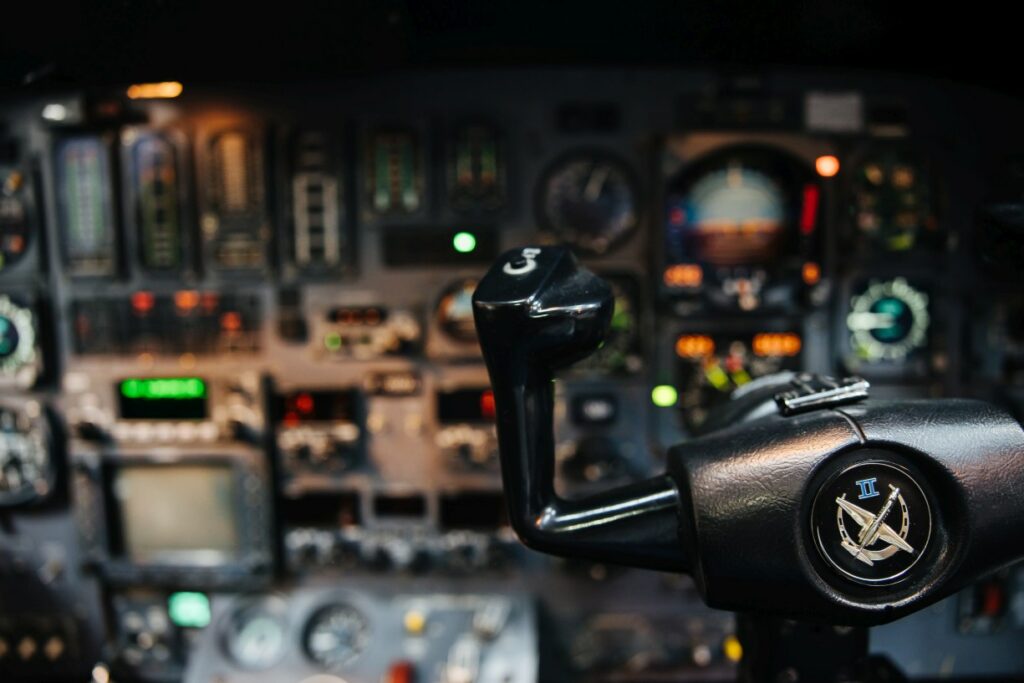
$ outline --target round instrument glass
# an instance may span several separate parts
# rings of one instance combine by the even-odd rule
[[[0,375],[13,375],[36,359],[34,318],[31,311],[15,303],[5,296],[0,296]]]
[[[468,343],[475,343],[477,338],[472,305],[472,296],[477,284],[477,280],[464,280],[454,284],[446,289],[438,304],[436,312],[438,324],[442,331],[453,340]]]
[[[359,656],[368,643],[369,633],[369,625],[364,615],[352,606],[341,604],[326,606],[314,614],[306,630],[305,645],[308,654],[313,661],[329,670],[337,670],[347,665]]]
[[[874,283],[852,298],[850,311],[846,319],[846,325],[850,335],[851,350],[857,359],[871,363],[887,361],[901,361],[915,351],[926,346],[930,321],[927,295],[914,288],[903,277],[889,281]]]
[[[224,642],[225,648],[233,660],[246,669],[258,670],[270,668],[280,659],[286,649],[287,629],[282,614],[284,606],[273,603],[257,603],[241,608],[232,615],[227,625]]]
[[[603,153],[577,153],[563,159],[550,168],[541,181],[538,204],[541,226],[556,239],[592,254],[605,253],[625,240],[638,227],[638,192],[630,171],[623,162]]]
[[[0,505],[15,505],[38,500],[46,496],[52,489],[55,476],[50,454],[49,432],[39,403],[29,402],[23,405],[0,404]]]

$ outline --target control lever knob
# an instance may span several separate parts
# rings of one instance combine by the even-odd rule
[[[1006,411],[972,400],[868,401],[866,381],[797,375],[784,388],[772,381],[708,433],[668,450],[666,474],[580,499],[563,500],[554,491],[554,371],[596,350],[608,329],[613,306],[610,288],[561,247],[531,247],[505,253],[481,281],[473,299],[478,335],[494,391],[499,450],[510,522],[522,541],[536,550],[578,559],[690,573],[709,606],[736,611],[748,610],[847,624],[881,624],[925,606],[1024,555],[1024,430]]]

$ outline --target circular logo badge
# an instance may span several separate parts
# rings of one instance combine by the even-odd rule
[[[812,533],[817,547],[824,559],[846,577],[860,583],[871,585],[883,585],[903,579],[922,556],[931,537],[932,523],[931,511],[927,497],[908,471],[897,465],[885,462],[869,461],[850,466],[832,478],[819,490],[812,509]]]

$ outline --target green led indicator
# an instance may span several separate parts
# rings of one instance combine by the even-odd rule
[[[678,392],[672,385],[659,385],[653,388],[651,395],[652,401],[656,406],[664,408],[671,407],[677,403],[678,397]]]
[[[456,252],[465,254],[473,252],[477,245],[477,239],[472,233],[463,231],[455,234],[452,241],[453,247]]]
[[[211,610],[209,600],[205,594],[197,592],[178,592],[171,594],[168,598],[168,615],[172,623],[179,627],[186,628],[203,628],[211,622]]]
[[[335,352],[341,349],[342,345],[342,338],[340,334],[336,332],[329,332],[324,337],[324,345],[327,350]]]
[[[120,387],[121,394],[126,398],[133,399],[197,399],[206,397],[206,384],[202,379],[191,377],[185,378],[150,378],[142,379],[138,378],[128,379],[121,382]]]

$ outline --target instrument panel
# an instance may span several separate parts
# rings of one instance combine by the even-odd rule
[[[764,79],[747,94],[707,87],[729,79],[705,72],[594,71],[399,74],[277,89],[185,86],[172,98],[127,99],[123,88],[12,95],[1,102],[0,179],[0,510],[13,523],[0,532],[0,561],[41,568],[21,578],[0,574],[0,670],[28,677],[58,665],[78,674],[102,665],[118,679],[203,681],[220,674],[278,680],[330,673],[347,681],[477,681],[730,680],[742,651],[731,617],[702,607],[690,579],[544,558],[518,546],[504,515],[491,392],[476,342],[470,300],[478,277],[502,250],[528,244],[566,243],[614,286],[615,306],[609,339],[593,356],[563,372],[555,383],[558,490],[573,497],[658,472],[666,448],[703,431],[710,416],[765,375],[797,370],[865,376],[880,397],[974,396],[997,401],[1024,416],[1020,283],[1007,249],[1019,249],[1020,194],[1005,190],[1005,151],[1024,146],[1019,130],[986,129],[969,145],[958,136],[959,114],[934,115],[950,97],[981,118],[985,104],[950,86],[894,78]],[[961,596],[874,636],[883,650],[914,662],[915,676],[946,674],[946,663],[907,634],[928,631],[949,652],[971,652],[967,631],[999,644],[1018,638],[1024,625],[1018,573],[999,577],[1000,600]],[[39,627],[26,596],[48,595],[58,619]],[[1024,671],[1006,647],[993,671]],[[967,676],[982,670],[961,657],[950,672]],[[992,96],[1003,110],[1020,106]]]

